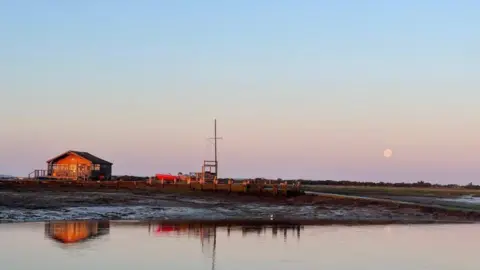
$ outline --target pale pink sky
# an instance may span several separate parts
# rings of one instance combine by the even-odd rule
[[[447,122],[422,125],[417,122],[403,123],[396,121],[374,124],[372,120],[358,114],[350,116],[351,122],[329,121],[326,116],[318,117],[309,123],[300,117],[287,118],[280,112],[277,117],[268,118],[250,108],[249,112],[257,116],[239,115],[218,119],[218,133],[225,138],[219,144],[220,174],[225,177],[269,177],[321,179],[339,179],[389,181],[425,181],[462,183],[470,181],[476,182],[478,171],[476,164],[478,157],[478,145],[475,137],[467,131],[476,131],[475,122],[451,123]],[[178,116],[173,113],[169,115],[139,117],[137,122],[133,119],[125,119],[124,128],[111,117],[105,128],[101,128],[102,119],[89,122],[78,122],[75,129],[65,121],[60,122],[68,127],[55,132],[30,123],[31,119],[22,121],[18,116],[9,118],[20,120],[10,124],[3,138],[9,138],[8,144],[2,142],[0,156],[1,172],[24,175],[35,168],[44,168],[46,160],[68,149],[87,151],[114,162],[114,174],[152,175],[156,173],[199,171],[202,161],[213,157],[213,148],[206,138],[212,136],[213,118],[200,118],[194,114],[185,117],[183,121],[175,122],[169,119]],[[385,148],[393,149],[393,156],[387,159],[382,156]],[[307,109],[303,107],[290,113],[298,114]],[[46,124],[53,127],[55,122]],[[422,120],[419,113],[417,120]]]
[[[206,140],[212,134],[212,118],[219,119],[219,134],[225,138],[220,144],[220,177],[265,177],[391,181],[428,181],[446,183],[480,183],[480,106],[480,66],[479,3],[456,1],[389,1],[382,4],[307,1],[255,2],[244,1],[219,5],[213,2],[178,1],[112,5],[102,1],[55,3],[11,1],[0,4],[0,30],[3,34],[0,59],[0,173],[24,176],[34,169],[45,168],[45,160],[69,149],[87,151],[114,162],[114,174],[152,175],[158,172],[170,173],[199,171],[204,158],[211,158],[213,150]],[[393,148],[394,155],[388,161],[382,156],[385,148]]]

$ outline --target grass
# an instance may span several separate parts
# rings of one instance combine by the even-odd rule
[[[460,188],[427,188],[405,187],[392,187],[370,186],[342,186],[320,185],[303,185],[302,188],[306,191],[311,191],[329,193],[333,193],[345,195],[364,196],[407,196],[430,197],[446,197],[444,198],[456,197],[466,195],[480,196],[480,190]]]

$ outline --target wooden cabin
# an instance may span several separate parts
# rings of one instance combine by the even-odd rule
[[[112,163],[95,156],[87,152],[83,152],[70,150],[47,161],[48,166],[46,178],[66,179],[73,180],[110,180],[112,175]]]

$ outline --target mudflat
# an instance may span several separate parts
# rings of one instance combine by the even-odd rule
[[[310,224],[369,224],[402,223],[431,223],[476,222],[480,221],[480,212],[473,210],[455,209],[417,204],[374,199],[327,196],[310,194],[291,197],[264,197],[238,193],[190,192],[176,193],[120,190],[113,191],[49,190],[15,190],[0,190],[0,222],[12,222],[89,219],[128,220],[170,220],[185,221],[192,220],[215,221],[241,220],[275,222],[290,222]]]

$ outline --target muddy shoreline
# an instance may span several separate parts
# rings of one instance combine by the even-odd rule
[[[0,222],[27,222],[61,220],[154,220],[166,222],[194,221],[203,222],[256,222],[315,225],[330,224],[416,224],[480,222],[480,212],[467,210],[454,210],[430,206],[361,199],[343,198],[314,195],[303,195],[292,197],[269,197],[238,193],[190,192],[180,193],[133,191],[23,190],[0,190]]]

